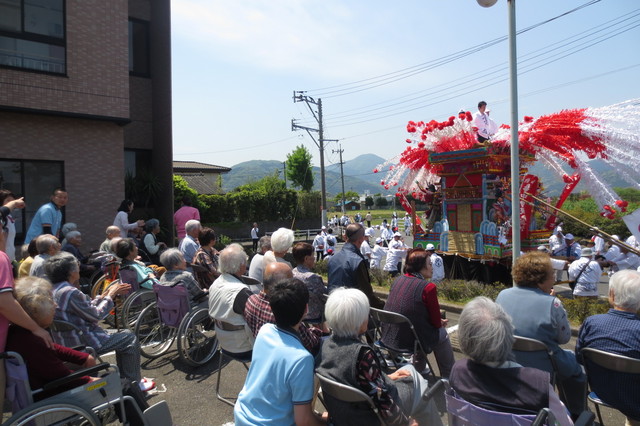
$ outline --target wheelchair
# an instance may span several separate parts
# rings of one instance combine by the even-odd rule
[[[126,267],[121,267],[117,261],[113,260],[105,265],[105,273],[97,280],[93,286],[90,297],[93,299],[99,295],[114,282],[120,282],[130,284],[132,288],[131,292],[124,298],[119,298],[115,301],[116,305],[113,317],[108,317],[107,322],[119,329],[128,329],[133,330],[137,317],[148,304],[156,300],[152,290],[140,286],[148,281],[152,281],[152,278],[148,278],[138,283],[136,272]]]
[[[171,414],[165,401],[161,401],[142,411],[132,396],[123,395],[119,373],[116,366],[104,363],[85,369],[79,370],[70,375],[46,384],[43,388],[34,390],[30,388],[26,367],[21,356],[13,351],[0,354],[5,361],[7,376],[7,398],[11,401],[13,415],[1,426],[21,426],[76,425],[99,426],[105,423],[117,407],[122,424],[128,425],[132,419],[127,419],[127,412],[134,413],[139,421],[146,426],[172,426]],[[96,380],[68,390],[56,391],[73,381],[87,375],[98,377]],[[56,393],[37,402],[40,397],[50,393]],[[125,410],[125,403],[129,411]]]
[[[152,285],[156,300],[143,309],[135,323],[134,332],[140,343],[142,356],[151,359],[158,358],[167,352],[176,339],[180,359],[190,366],[197,367],[205,364],[212,359],[218,349],[218,343],[212,320],[209,316],[207,307],[196,306],[190,309],[190,298],[186,288],[179,282],[169,286],[157,284]]]

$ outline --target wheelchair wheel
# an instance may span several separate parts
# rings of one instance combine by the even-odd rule
[[[126,298],[120,309],[121,317],[120,325],[124,328],[132,330],[134,329],[136,321],[143,310],[146,307],[151,303],[155,301],[155,295],[152,290],[142,289],[133,293]]]
[[[195,367],[203,365],[212,359],[218,348],[218,343],[215,331],[214,332],[213,321],[210,317],[206,308],[199,308],[189,313],[182,321],[178,330],[178,350],[180,357],[188,364]]]
[[[159,357],[168,351],[171,346],[176,335],[176,329],[165,325],[161,321],[156,307],[156,303],[152,303],[142,310],[135,324],[134,332],[139,341],[141,348],[141,355],[147,358],[152,359]]]
[[[92,287],[90,296],[92,300],[93,299],[99,295],[104,291],[105,287],[106,275],[103,274],[103,275],[96,279],[96,280]]]
[[[93,411],[89,408],[77,403],[68,402],[65,400],[55,398],[35,403],[13,415],[3,426],[47,426],[51,425],[64,426],[100,426],[101,422]]]

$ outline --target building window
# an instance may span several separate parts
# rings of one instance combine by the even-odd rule
[[[66,74],[65,6],[65,0],[0,0],[0,65],[8,67],[32,70],[58,74]]]
[[[149,77],[149,22],[135,19],[129,19],[129,68],[130,74],[145,77]]]
[[[26,203],[26,209],[13,211],[12,215],[16,221],[16,243],[23,241],[29,224],[39,207],[49,201],[52,193],[55,188],[64,186],[64,163],[60,161],[40,161],[0,159],[0,189],[8,189],[19,197],[24,196]]]

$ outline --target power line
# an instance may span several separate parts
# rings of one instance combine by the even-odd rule
[[[423,63],[382,75],[343,84],[307,91],[317,96],[328,98],[347,95],[389,84],[396,82],[439,66],[472,54],[508,40],[506,35],[497,38],[439,58],[432,61]],[[561,14],[525,28],[517,32],[518,35],[529,31],[556,20],[582,9],[597,3],[602,0],[592,0],[584,4]]]
[[[487,76],[501,72],[506,72],[508,67],[504,64],[499,64],[484,68],[483,76],[478,76],[478,73],[472,73],[443,84],[411,93],[407,95],[368,105],[362,107],[354,108],[325,115],[325,118],[329,121],[337,119],[366,114],[400,105],[442,92],[446,92],[451,89],[459,89],[461,84],[470,84],[476,81],[486,79]],[[611,30],[613,25],[618,25],[636,17],[640,15],[640,9],[637,10],[605,22],[599,25],[544,47],[522,55],[520,62],[524,64],[542,55],[543,54],[538,52],[550,52],[571,44],[567,41],[573,40],[576,42],[584,41],[585,37],[592,36],[605,30]]]
[[[327,123],[334,127],[338,127],[363,123],[399,115],[426,107],[431,106],[496,85],[507,80],[506,66],[500,74],[496,72],[487,76],[479,77],[460,84],[455,84],[455,90],[443,94],[423,101],[410,104],[402,103],[404,107],[395,108],[378,114],[370,115],[364,120],[355,121],[347,119],[341,119],[327,120]],[[539,60],[532,64],[522,66],[518,75],[522,75],[563,59],[624,33],[634,29],[640,26],[640,20],[628,24],[622,29],[617,29],[607,34],[599,36],[598,38],[580,43],[572,48],[552,55],[544,61]],[[531,58],[521,61],[523,63],[530,62],[534,59]],[[363,112],[356,115],[363,115],[367,112]],[[442,89],[433,93],[443,92]],[[444,97],[443,99],[438,100],[436,99]],[[413,108],[407,108],[412,106],[416,106]]]

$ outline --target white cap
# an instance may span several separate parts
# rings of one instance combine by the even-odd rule
[[[428,251],[435,251],[435,246],[433,244],[429,243],[428,245],[427,243],[425,250]]]
[[[326,229],[326,226],[322,226],[321,229],[324,230]]]
[[[537,250],[542,252],[547,253],[549,252],[548,248],[544,245],[541,245],[537,247]]]
[[[383,241],[384,240],[380,237],[377,237],[375,243],[376,241],[376,244],[382,243]]]
[[[398,232],[395,232],[393,236],[396,237],[402,237],[402,234]]]
[[[572,240],[574,239],[574,236],[571,234],[569,233],[565,235],[565,239]]]
[[[365,231],[365,236],[368,237],[372,237],[374,234],[374,232],[372,228],[367,228]]]
[[[586,247],[581,249],[581,257],[589,257],[593,256],[593,252],[592,248]]]

